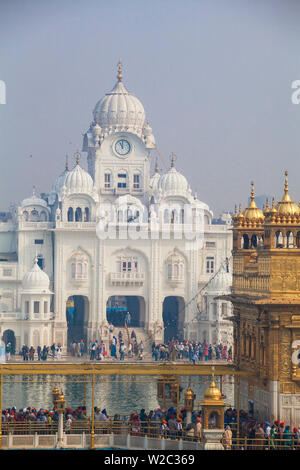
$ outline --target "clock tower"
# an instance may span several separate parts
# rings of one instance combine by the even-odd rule
[[[156,147],[151,128],[146,120],[145,113],[142,103],[133,95],[128,92],[122,81],[122,69],[120,61],[118,67],[117,82],[113,89],[97,102],[93,112],[94,119],[84,137],[83,146],[83,151],[87,152],[88,170],[92,177],[96,188],[102,201],[113,201],[122,195],[129,194],[138,198],[146,204],[147,199],[145,194],[149,186],[150,174],[150,150]]]

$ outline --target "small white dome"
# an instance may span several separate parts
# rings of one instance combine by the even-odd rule
[[[35,207],[36,206],[48,207],[47,204],[47,202],[43,199],[37,196],[36,195],[35,189],[34,187],[32,196],[29,198],[24,199],[21,203],[21,206],[22,208],[31,206]]]
[[[158,188],[162,193],[163,196],[170,196],[181,195],[186,196],[190,194],[191,192],[188,182],[184,175],[182,175],[173,165],[168,172],[160,177],[158,181]]]
[[[102,99],[97,102],[93,112],[95,122],[101,127],[104,133],[123,131],[129,131],[139,135],[141,135],[145,120],[145,112],[142,103],[133,95],[129,93],[120,78],[110,93],[107,93]]]
[[[70,171],[66,168],[63,173],[62,173],[58,176],[56,180],[53,184],[51,189],[51,193],[56,193],[54,194],[60,195],[62,187],[64,186],[66,179],[67,176],[69,172]]]
[[[90,174],[86,171],[77,163],[73,170],[69,171],[66,176],[64,182],[63,188],[66,192],[66,194],[70,194],[79,193],[89,194],[93,193],[93,189],[94,185],[93,180]]]
[[[23,291],[34,293],[50,293],[49,289],[50,281],[48,275],[38,266],[37,262],[37,258],[35,258],[34,264],[31,270],[27,272],[23,278],[22,283]]]

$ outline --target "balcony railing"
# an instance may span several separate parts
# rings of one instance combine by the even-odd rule
[[[143,285],[145,276],[144,277],[144,273],[138,272],[119,272],[115,273],[111,273],[110,276],[110,281],[112,285]]]

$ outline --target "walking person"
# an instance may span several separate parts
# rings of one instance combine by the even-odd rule
[[[34,356],[35,350],[32,345],[29,350],[29,359],[30,361],[34,361]]]
[[[62,356],[62,348],[60,344],[60,342],[57,347],[56,354],[57,352],[57,359],[60,360]]]
[[[85,345],[83,340],[82,338],[79,344],[80,356],[82,358],[84,354]]]
[[[231,429],[229,425],[227,425],[223,436],[223,441],[225,450],[231,450],[232,444],[232,433]]]
[[[129,311],[128,310],[125,318],[126,324],[128,326],[130,326],[131,320],[131,316]]]

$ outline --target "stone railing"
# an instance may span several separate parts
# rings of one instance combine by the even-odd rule
[[[149,450],[203,450],[203,443],[198,442],[170,439],[150,438],[146,436],[134,436],[125,434],[95,434],[94,439],[94,447],[97,449],[126,449]],[[40,435],[36,433],[31,435],[18,435],[10,434],[2,436],[2,449],[55,449],[58,441],[58,434]],[[63,448],[68,449],[87,449],[91,448],[91,435],[83,433],[81,434],[64,434],[63,439]]]
[[[115,273],[110,273],[110,281],[112,285],[143,285],[145,278],[145,277],[144,273],[138,272],[113,272]]]

